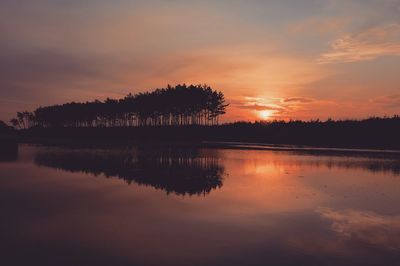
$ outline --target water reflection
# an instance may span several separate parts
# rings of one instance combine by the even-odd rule
[[[224,169],[219,163],[219,159],[216,151],[201,151],[193,148],[177,149],[170,148],[154,149],[126,148],[122,149],[53,149],[41,151],[36,154],[34,160],[36,164],[72,172],[81,172],[108,177],[117,177],[123,179],[129,184],[133,182],[142,185],[149,186],[166,191],[167,194],[172,193],[180,195],[205,195],[209,193],[214,189],[222,187],[222,182],[224,173]]]
[[[274,154],[295,155],[293,158],[287,157],[282,162],[281,158],[268,162],[275,166],[292,164],[301,167],[314,167],[312,168],[326,167],[330,169],[340,168],[351,169],[364,169],[376,173],[380,172],[389,173],[396,175],[400,175],[400,151],[371,150],[365,149],[351,149],[319,148],[308,147],[286,146],[260,145],[251,145],[227,143],[225,146],[223,145],[218,146],[208,145],[212,147],[218,147],[221,149],[230,149],[238,151],[249,151],[250,153],[267,154]]]
[[[335,210],[331,208],[322,207],[317,209],[317,212],[325,219],[329,220],[331,223],[331,229],[338,234],[346,238],[351,238],[373,245],[383,247],[394,250],[400,250],[400,215],[382,215],[369,211],[363,211],[351,209],[341,210]]]
[[[18,144],[16,143],[10,142],[12,143],[0,143],[0,162],[9,162],[16,161],[18,158]]]
[[[383,172],[384,173],[389,173],[395,175],[400,175],[400,153],[387,153],[383,152],[374,154],[375,153],[337,152],[330,152],[315,151],[311,152],[307,151],[292,151],[290,152],[282,152],[290,155],[296,155],[295,160],[289,160],[283,163],[286,165],[295,165],[299,167],[303,167],[316,168],[325,167],[329,169],[360,169],[375,173]],[[278,160],[274,162],[275,166],[282,164],[282,160]]]
[[[5,219],[0,219],[0,251],[2,265],[195,265],[231,266],[236,265],[282,265],[286,266],[311,265],[374,265],[400,266],[400,179],[398,175],[398,155],[346,154],[316,154],[292,152],[219,149],[169,148],[72,148],[33,146],[22,145],[19,150],[18,162],[0,163],[0,208]],[[202,194],[213,191],[205,196],[181,197],[191,193]],[[93,178],[94,174],[102,178]]]

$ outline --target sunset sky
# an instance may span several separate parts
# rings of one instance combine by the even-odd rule
[[[180,83],[207,84],[224,92],[229,106],[225,121],[270,119],[353,118],[400,114],[400,0],[241,0],[162,0],[157,1],[121,0],[0,0],[0,119],[7,121],[19,110],[33,110],[38,106],[72,101],[103,100],[108,97],[121,98],[127,94]]]

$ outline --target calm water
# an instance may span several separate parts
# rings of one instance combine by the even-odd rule
[[[0,157],[0,265],[308,265],[400,265],[400,156],[393,154],[382,155],[330,152],[307,153],[302,152],[254,150],[169,148],[129,148],[85,149],[20,145],[18,151],[9,151]]]

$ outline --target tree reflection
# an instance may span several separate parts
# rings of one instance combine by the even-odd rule
[[[18,144],[13,142],[9,142],[5,143],[0,143],[0,162],[12,162],[17,160],[18,158]]]
[[[166,191],[167,194],[172,193],[179,195],[205,195],[211,192],[211,190],[222,187],[222,181],[224,172],[224,168],[219,164],[219,160],[216,151],[192,149],[187,148],[183,149],[170,148],[156,149],[135,149],[61,149],[38,152],[35,156],[35,160],[36,164],[72,172],[81,172],[108,177],[117,177],[123,179],[129,184],[133,182],[142,185],[149,186]]]

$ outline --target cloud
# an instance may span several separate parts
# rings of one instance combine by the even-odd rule
[[[280,106],[265,105],[261,104],[253,104],[249,105],[243,104],[245,105],[239,105],[238,108],[245,109],[253,110],[258,111],[280,111],[285,109],[284,107]]]
[[[323,34],[341,29],[348,23],[348,19],[342,18],[309,18],[302,21],[298,21],[290,25],[289,31],[296,34]]]
[[[369,29],[357,34],[347,34],[339,38],[332,43],[332,50],[326,53],[322,54],[318,60],[319,63],[351,62],[375,59],[382,56],[400,56],[400,24],[390,24],[385,26],[369,28]]]
[[[286,102],[291,102],[306,103],[313,102],[314,100],[309,98],[297,97],[293,97],[291,98],[287,98],[283,99],[283,102],[288,103]]]
[[[228,0],[216,1],[112,1],[52,1],[48,0],[32,1],[22,1],[0,0],[0,115],[0,119],[8,120],[18,110],[33,110],[36,106],[71,101],[81,101],[111,97],[122,97],[129,92],[136,92],[178,83],[207,83],[214,88],[223,91],[228,101],[235,99],[246,101],[244,107],[231,106],[224,120],[241,119],[252,120],[257,110],[270,110],[280,118],[310,118],[354,114],[353,109],[331,107],[320,100],[338,98],[342,103],[354,84],[365,89],[362,83],[375,84],[363,76],[374,78],[376,85],[373,89],[382,88],[382,95],[392,94],[398,81],[395,71],[396,65],[385,67],[385,74],[368,75],[363,72],[359,79],[337,77],[338,72],[344,70],[317,64],[314,59],[321,53],[321,47],[332,35],[350,27],[354,29],[361,25],[382,25],[398,21],[398,13],[392,0],[372,1],[330,1],[318,3],[314,1],[259,1],[251,5],[241,1],[233,6]],[[368,44],[396,43],[396,26],[377,28],[389,33],[378,41],[361,33],[350,35],[350,41],[363,40]],[[386,106],[375,104],[371,105],[356,114],[380,114]],[[366,88],[361,95],[367,100],[377,95]],[[321,61],[335,62],[340,59],[331,55]],[[346,48],[338,45],[338,50],[334,49],[327,54],[341,51]],[[244,99],[244,95],[258,97],[258,100]],[[378,15],[371,21],[369,15],[371,11]],[[386,78],[386,72],[394,76],[390,80]],[[351,17],[357,17],[357,22],[352,21]],[[306,95],[312,98],[303,98],[298,96]]]
[[[373,212],[368,212],[356,210],[343,210],[339,211],[324,207],[322,207],[317,209],[317,213],[322,217],[331,221],[332,222],[331,229],[337,233],[344,237],[362,241],[369,244],[382,246],[391,249],[400,250],[400,216],[381,215]]]
[[[289,119],[295,117],[298,112],[301,111],[310,104],[318,103],[318,101],[314,99],[303,97],[274,98],[250,97],[244,97],[244,100],[233,100],[229,101],[232,108],[236,108],[240,110],[249,110],[258,115],[261,112],[266,111],[270,112],[269,118],[274,119]]]
[[[400,106],[400,94],[391,94],[393,95],[389,95],[383,96],[370,100],[373,104],[374,103],[385,106],[385,107],[394,108],[399,108]]]

